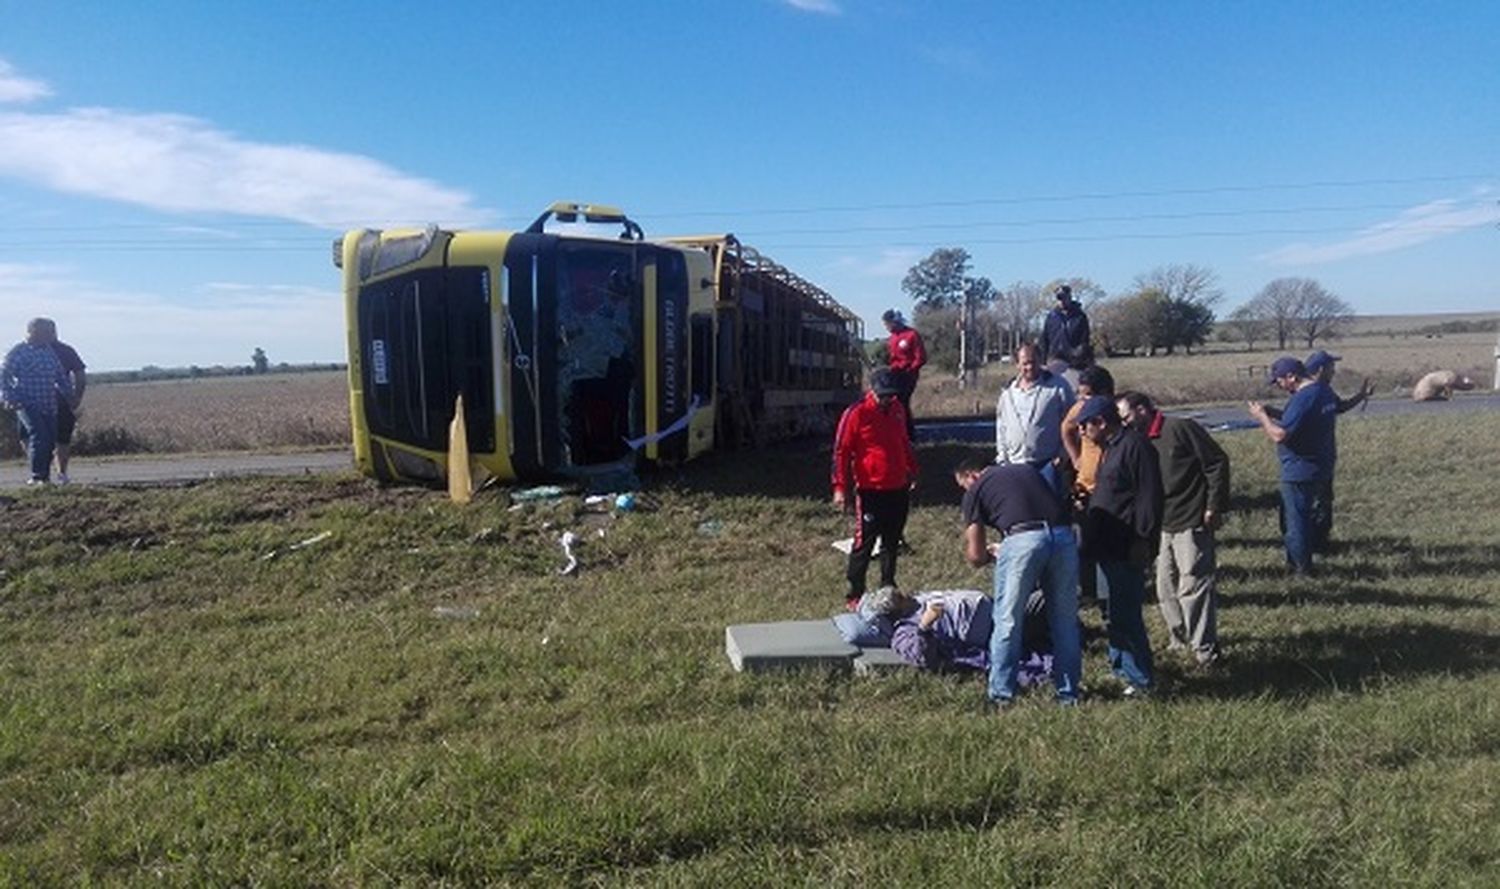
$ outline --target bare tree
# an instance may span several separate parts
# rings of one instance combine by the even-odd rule
[[[1296,318],[1296,329],[1310,351],[1318,339],[1337,338],[1353,321],[1353,311],[1350,305],[1315,282],[1306,290]]]
[[[1288,277],[1276,279],[1266,284],[1245,308],[1255,317],[1265,319],[1276,339],[1278,349],[1284,350],[1293,334],[1295,319],[1302,301],[1303,290],[1309,285],[1316,285],[1309,279]]]
[[[1248,350],[1254,351],[1256,343],[1264,339],[1272,333],[1272,322],[1259,314],[1254,299],[1236,309],[1230,315],[1226,326],[1239,339],[1245,342]]]
[[[1309,349],[1319,340],[1338,336],[1353,319],[1352,308],[1340,298],[1331,293],[1314,279],[1289,277],[1272,280],[1242,310],[1252,317],[1264,320],[1275,335],[1279,349],[1284,349],[1294,337],[1305,341]]]
[[[1049,295],[1054,293],[1059,286],[1065,285],[1070,287],[1074,299],[1087,309],[1107,298],[1107,291],[1091,279],[1084,277],[1055,278],[1042,287],[1042,293]]]
[[[1218,285],[1218,275],[1210,269],[1193,264],[1172,264],[1158,267],[1147,273],[1137,276],[1134,281],[1134,289],[1138,292],[1154,290],[1169,300],[1175,301],[1179,300],[1211,307],[1222,299],[1223,291]]]
[[[1013,351],[1023,341],[1032,339],[1036,331],[1036,322],[1047,310],[1049,298],[1040,284],[1030,281],[1016,281],[996,293],[994,301],[995,311],[999,325],[1006,333],[1006,351]]]

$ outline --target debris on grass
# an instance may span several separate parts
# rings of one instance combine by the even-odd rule
[[[720,520],[716,519],[709,519],[700,523],[697,527],[697,532],[700,536],[711,537],[717,537],[723,534],[725,527],[724,523]]]
[[[555,485],[544,485],[511,492],[512,504],[560,499],[565,493],[562,487]]]
[[[479,609],[471,606],[445,606],[441,605],[433,607],[433,613],[437,618],[452,620],[465,620],[477,618],[479,614]]]
[[[566,564],[559,570],[560,575],[570,575],[576,571],[579,563],[573,551],[573,546],[580,541],[578,537],[573,531],[566,531],[558,538],[567,560]]]
[[[324,531],[318,534],[282,548],[275,548],[260,557],[262,561],[271,561],[286,553],[295,552],[316,545],[333,537],[333,531]]]

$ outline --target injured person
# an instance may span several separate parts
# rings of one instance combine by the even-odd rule
[[[860,602],[858,612],[865,619],[889,625],[890,648],[905,661],[921,668],[938,671],[957,670],[987,670],[989,641],[992,625],[992,599],[981,592],[972,590],[933,591],[908,595],[893,587],[883,587],[864,596]],[[1044,597],[1039,591],[1027,600],[1022,663],[1031,668],[1022,672],[1047,671],[1050,653]],[[1024,685],[1036,681],[1039,677],[1027,676]]]

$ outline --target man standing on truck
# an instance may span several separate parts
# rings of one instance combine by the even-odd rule
[[[889,333],[888,344],[888,365],[901,389],[898,397],[907,415],[907,428],[909,436],[914,437],[914,420],[911,412],[910,399],[917,383],[920,371],[927,361],[923,340],[917,331],[906,324],[903,315],[897,309],[888,309],[881,317]]]
[[[898,399],[900,388],[889,369],[877,369],[872,376],[869,393],[845,410],[838,424],[833,447],[832,504],[841,511],[852,506],[856,517],[855,535],[847,563],[847,605],[853,610],[866,590],[866,578],[876,540],[880,540],[880,586],[895,586],[897,556],[909,510],[910,492],[917,480],[918,467],[906,426],[906,413]]]
[[[1077,372],[1094,363],[1089,320],[1080,303],[1073,299],[1071,286],[1064,284],[1056,288],[1054,295],[1058,302],[1057,306],[1049,312],[1045,320],[1041,346],[1043,353],[1040,360],[1056,373]]]

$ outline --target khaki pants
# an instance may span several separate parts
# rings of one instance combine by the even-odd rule
[[[1181,532],[1163,532],[1157,558],[1156,584],[1159,607],[1169,633],[1169,647],[1191,649],[1201,662],[1216,657],[1218,648],[1216,625],[1216,562],[1214,533],[1205,527]]]

